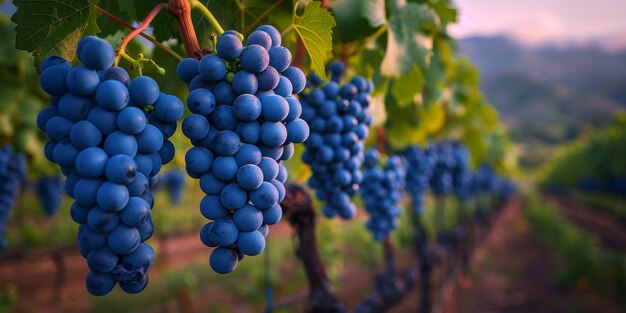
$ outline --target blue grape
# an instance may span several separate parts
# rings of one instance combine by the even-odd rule
[[[261,31],[265,32],[271,37],[272,41],[271,47],[276,47],[280,46],[282,42],[282,38],[280,33],[274,26],[268,25],[262,25],[257,28],[256,31]]]
[[[304,88],[306,84],[306,78],[304,74],[300,69],[296,67],[290,66],[282,72],[282,75],[289,79],[293,87],[293,93],[300,93]]]
[[[243,69],[251,73],[261,73],[269,64],[269,56],[268,51],[259,45],[254,44],[244,47],[240,56],[240,61]]]
[[[86,280],[86,288],[91,295],[98,296],[103,296],[107,294],[115,287],[116,281],[111,274],[100,274],[93,272],[88,272]]]
[[[278,86],[280,75],[276,69],[269,65],[264,71],[258,74],[258,89],[262,91],[270,91],[274,89]]]
[[[213,82],[218,81],[222,79],[226,76],[226,65],[224,61],[218,56],[214,54],[210,54],[203,57],[200,61],[198,65],[198,71],[200,76],[205,80]]]
[[[226,274],[232,272],[236,268],[238,261],[238,256],[235,250],[230,248],[218,247],[211,254],[209,261],[211,268],[216,272],[222,274]]]
[[[139,134],[145,128],[147,124],[146,117],[145,113],[139,109],[135,107],[128,107],[119,112],[117,119],[117,124],[119,129],[123,132],[127,134],[134,135]]]
[[[208,219],[212,219],[215,220],[227,217],[229,211],[221,204],[220,196],[207,194],[201,201],[200,206],[200,210],[202,215]]]
[[[43,70],[40,77],[40,85],[43,90],[47,93],[52,96],[61,96],[67,92],[66,78],[69,72],[69,68],[65,66],[58,66],[51,66]]]
[[[137,197],[131,197],[125,209],[121,211],[120,216],[121,222],[130,227],[136,227],[148,221],[150,217],[150,206],[148,202],[141,198]]]
[[[160,95],[160,90],[158,85],[155,80],[149,77],[145,76],[139,76],[131,81],[129,85],[128,90],[130,94],[130,98],[135,105],[142,106],[152,105],[159,99]]]
[[[109,68],[113,64],[115,57],[115,52],[109,43],[96,37],[90,36],[82,39],[79,43],[77,54],[80,61],[89,68],[95,70],[103,70]]]
[[[238,58],[242,52],[243,46],[241,41],[236,35],[230,34],[224,34],[218,38],[216,47],[218,55],[222,58],[229,60],[234,60]]]
[[[232,87],[235,92],[239,95],[246,94],[253,94],[257,92],[258,88],[258,81],[255,75],[244,70],[236,72],[232,81]]]
[[[70,140],[73,146],[82,149],[98,146],[102,140],[102,135],[98,128],[88,121],[86,120],[81,120],[73,125],[70,131]]]
[[[264,97],[261,101],[261,114],[264,120],[272,122],[277,122],[281,121],[285,119],[289,113],[289,105],[287,101],[283,97],[275,95],[269,95],[271,96]]]
[[[95,107],[88,113],[87,120],[97,127],[100,131],[102,135],[107,135],[111,133],[117,129],[117,117],[118,113],[106,110],[100,107]],[[45,133],[50,133],[47,129]]]
[[[96,100],[99,105],[103,108],[110,111],[119,111],[126,107],[129,101],[129,90],[121,83],[117,81],[113,80],[108,80],[101,83],[98,87],[96,91]],[[131,81],[131,87],[133,85]]]
[[[133,157],[137,154],[138,149],[137,140],[131,135],[126,134],[120,131],[115,131],[107,136],[104,142],[103,146],[108,155],[111,156],[118,154],[124,154]]]
[[[126,86],[128,86],[130,82],[130,78],[128,74],[123,68],[117,67],[112,67],[99,72],[98,73],[99,77],[100,75],[100,81],[113,80],[114,80],[118,81]]]
[[[260,186],[263,181],[264,176],[262,171],[258,166],[251,164],[247,164],[242,166],[238,169],[237,176],[236,176],[238,184],[246,190],[255,190]]]
[[[89,227],[91,229],[98,232],[108,232],[114,229],[119,223],[119,215],[116,213],[106,212],[97,207],[96,207],[89,210],[87,217],[87,224]]]
[[[184,135],[193,140],[199,140],[203,138],[208,134],[209,130],[209,123],[207,119],[203,115],[197,114],[192,114],[185,118],[182,125],[182,130]]]
[[[240,232],[248,232],[256,230],[262,225],[263,221],[263,214],[259,209],[252,205],[246,204],[245,206],[235,211],[233,215],[233,220]]]
[[[160,130],[156,127],[152,125],[148,124],[144,129],[135,136],[138,146],[138,153],[148,154],[153,153],[158,151],[162,148],[164,141],[163,135]]]
[[[76,95],[81,96],[89,96],[93,94],[98,86],[100,82],[98,74],[94,71],[81,66],[77,66],[70,69],[67,74],[66,79],[66,86],[68,87],[69,91]]]
[[[178,120],[183,116],[184,112],[184,106],[181,101],[177,97],[169,95],[161,95],[158,99],[154,104],[154,112],[157,118],[162,121],[168,123],[176,122]]]
[[[107,236],[107,246],[115,253],[119,255],[126,255],[131,253],[135,251],[139,246],[141,240],[139,232],[137,228],[133,228],[125,226],[120,224]]]
[[[59,113],[62,116],[74,122],[84,119],[93,107],[93,102],[88,98],[80,97],[69,93],[60,98],[58,107]]]
[[[191,91],[187,99],[188,109],[193,113],[203,115],[205,116],[209,114],[215,109],[216,103],[215,98],[211,92],[205,89],[197,89]]]
[[[253,95],[249,94],[242,94],[236,98],[233,104],[233,113],[239,120],[248,122],[250,121],[254,121],[261,115],[262,107],[261,102],[258,98]]]
[[[211,241],[220,246],[229,246],[235,243],[237,239],[239,232],[237,228],[232,220],[227,218],[223,218],[215,221],[212,226],[210,230],[209,237]]]
[[[185,82],[190,83],[194,77],[198,75],[198,65],[199,61],[195,59],[191,58],[185,58],[178,63],[177,70],[177,74],[180,79]]]
[[[129,199],[129,192],[127,188],[123,185],[113,183],[108,181],[101,184],[97,191],[96,200],[98,206],[102,209],[110,212],[114,212],[122,210],[128,203]]]
[[[249,46],[254,44],[259,45],[268,50],[272,47],[272,39],[268,33],[264,31],[260,30],[255,31],[249,35],[246,41],[246,45]]]
[[[275,93],[280,96],[285,97],[290,96],[293,92],[293,86],[290,80],[284,76],[280,76],[278,85],[277,86],[274,90]]]
[[[260,163],[262,158],[262,154],[260,150],[257,146],[250,144],[243,144],[236,153],[235,158],[238,166],[240,167],[247,164],[252,164],[256,165]]]
[[[220,200],[222,204],[226,209],[231,210],[235,210],[239,209],[245,205],[248,198],[248,194],[238,183],[232,183],[225,186],[222,190],[220,194]]]
[[[63,58],[58,56],[49,56],[44,59],[44,60],[41,65],[40,70],[42,72],[46,70],[47,68],[58,65],[61,65],[62,67],[71,68],[70,64]]]
[[[248,232],[241,232],[237,240],[237,247],[243,254],[248,255],[257,255],[261,253],[265,247],[265,237],[262,233],[257,230],[255,230]]]

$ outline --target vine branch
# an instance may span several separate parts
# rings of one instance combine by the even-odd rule
[[[243,30],[244,35],[245,34],[249,33],[252,29],[254,27],[264,18],[281,4],[284,0],[279,0],[277,1],[276,1],[256,18],[256,19]]]
[[[224,30],[216,19],[207,7],[198,0],[189,0],[192,9],[195,9],[199,11],[215,29],[218,35],[222,35],[224,32]]]
[[[172,56],[178,60],[182,60],[183,57],[154,38],[150,36],[143,32],[138,34],[143,37],[152,43],[156,46]],[[136,29],[135,27],[97,5],[95,7],[102,15],[120,25],[132,31]]]
[[[138,35],[146,30],[150,24],[158,14],[161,10],[169,8],[167,3],[160,3],[155,6],[144,19],[139,26],[126,36],[120,45],[119,50],[115,59],[115,66],[119,63],[120,58],[125,52],[128,43]]]

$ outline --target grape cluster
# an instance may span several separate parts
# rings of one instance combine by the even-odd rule
[[[273,26],[262,25],[249,35],[243,44],[241,34],[231,30],[224,32],[217,40],[215,53],[208,54],[199,59],[184,59],[179,64],[177,70],[180,79],[188,83],[190,93],[187,99],[187,105],[192,114],[185,118],[182,125],[183,132],[195,146],[185,153],[186,169],[189,176],[200,180],[200,187],[206,194],[200,205],[201,214],[212,221],[203,227],[200,234],[202,242],[209,247],[217,247],[211,254],[209,262],[214,271],[221,273],[232,272],[243,255],[259,255],[264,249],[269,225],[278,223],[282,216],[281,202],[286,194],[284,184],[287,178],[287,171],[281,161],[290,159],[294,152],[294,143],[303,143],[309,135],[309,126],[300,117],[302,109],[299,100],[292,94],[301,92],[305,88],[306,78],[302,71],[291,65],[291,52],[281,45],[281,35]]]
[[[164,173],[150,178],[150,191],[156,191],[162,187],[165,187],[170,195],[171,203],[174,205],[178,205],[182,202],[182,198],[185,185],[185,176],[184,172],[177,168],[174,168]]]
[[[468,199],[471,195],[471,179],[470,158],[469,151],[463,146],[458,143],[452,143],[452,156],[454,159],[454,166],[451,170],[452,181],[452,185],[455,193],[459,199],[464,200]]]
[[[402,153],[407,163],[406,186],[406,190],[411,197],[412,201],[411,201],[413,212],[418,215],[424,214],[424,193],[428,190],[430,178],[432,175],[435,159],[428,150],[415,146],[410,146]]]
[[[12,209],[15,205],[15,201],[18,195],[20,185],[25,179],[27,170],[26,163],[26,158],[20,154],[14,154],[12,148],[9,146],[0,147],[0,251],[5,250],[6,246],[4,238],[6,231],[5,225],[8,219]]]
[[[60,207],[63,198],[64,188],[64,182],[61,176],[55,175],[56,176],[44,177],[40,177],[37,181],[35,185],[36,191],[40,201],[45,213],[49,218],[56,215]]]
[[[406,170],[405,160],[400,156],[391,156],[387,158],[384,168],[379,166],[380,158],[378,150],[374,149],[370,149],[365,154],[364,166],[366,169],[363,175],[363,180],[360,191],[361,196],[365,203],[365,208],[369,215],[366,226],[372,233],[375,240],[381,240],[388,236],[398,225],[397,217],[401,214],[401,209],[400,204],[402,200],[405,188]]]
[[[456,161],[452,153],[452,145],[448,142],[443,141],[430,145],[428,148],[430,153],[434,159],[433,167],[429,182],[431,191],[435,197],[439,197],[451,193],[453,190],[453,183],[452,170],[456,165]]]
[[[350,219],[356,214],[356,208],[351,199],[357,192],[363,176],[360,168],[363,162],[364,140],[369,135],[369,126],[372,121],[372,115],[368,107],[371,99],[370,93],[374,90],[371,82],[360,76],[356,76],[344,85],[340,85],[341,79],[345,71],[345,66],[339,62],[333,62],[330,66],[331,80],[325,84],[314,74],[310,75],[309,82],[311,88],[306,90],[302,95],[302,118],[308,123],[311,130],[311,134],[305,143],[306,149],[302,157],[303,162],[309,164],[313,174],[308,183],[311,187],[316,189],[316,194],[318,198],[326,202],[322,212],[328,217],[333,217],[337,215],[344,219]]]
[[[148,188],[148,178],[157,174],[162,166],[174,157],[173,145],[166,139],[176,130],[176,121],[182,117],[184,105],[178,98],[161,93],[157,84],[152,78],[142,76],[131,80],[123,68],[113,67],[115,52],[109,43],[96,37],[84,37],[77,45],[77,55],[82,64],[73,67],[62,58],[57,56],[48,57],[42,64],[40,82],[42,89],[51,95],[51,106],[41,111],[37,119],[37,124],[49,137],[44,152],[47,159],[61,166],[62,172],[66,175],[65,192],[75,200],[71,208],[71,217],[79,224],[78,237],[80,252],[91,270],[87,276],[86,287],[91,294],[100,296],[109,293],[117,282],[127,293],[137,293],[144,289],[148,281],[147,271],[155,260],[154,250],[145,241],[153,235],[151,216],[154,199]]]

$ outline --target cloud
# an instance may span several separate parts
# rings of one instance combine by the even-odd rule
[[[565,23],[555,14],[543,11],[525,17],[521,17],[505,28],[504,32],[509,34],[515,39],[528,45],[535,46],[551,43],[558,44],[567,39],[567,28]]]

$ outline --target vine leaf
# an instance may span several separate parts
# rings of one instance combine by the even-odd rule
[[[411,103],[416,94],[418,94],[423,88],[425,81],[422,71],[418,66],[414,65],[411,71],[406,75],[393,80],[393,84],[391,90],[392,94],[396,99],[400,105],[405,105]]]
[[[302,16],[294,14],[293,23],[293,27],[300,37],[311,59],[311,68],[321,79],[326,80],[325,64],[332,49],[332,29],[336,24],[335,20],[328,10],[321,8],[321,2],[316,1],[312,1],[305,7]]]
[[[340,38],[344,42],[350,42],[363,39],[371,35],[381,26],[388,23],[385,10],[385,0],[336,0],[329,3],[330,7],[337,22],[336,31]]]
[[[427,5],[412,3],[402,3],[396,0],[390,2],[391,12],[389,19],[389,30],[387,38],[387,44],[386,55],[382,63],[381,72],[385,75],[391,77],[398,77],[410,74],[413,70],[413,65],[416,64],[424,71],[428,65],[429,52],[432,47],[433,39],[426,34],[436,27],[436,18],[434,13]]]
[[[40,64],[48,55],[59,55],[70,61],[75,58],[75,50],[78,42],[83,36],[97,34],[99,30],[96,21],[99,14],[94,7],[98,0],[17,0],[13,2],[18,8],[17,12],[13,15],[12,20],[16,25],[16,48],[32,52],[35,59],[35,64],[38,68]]]

